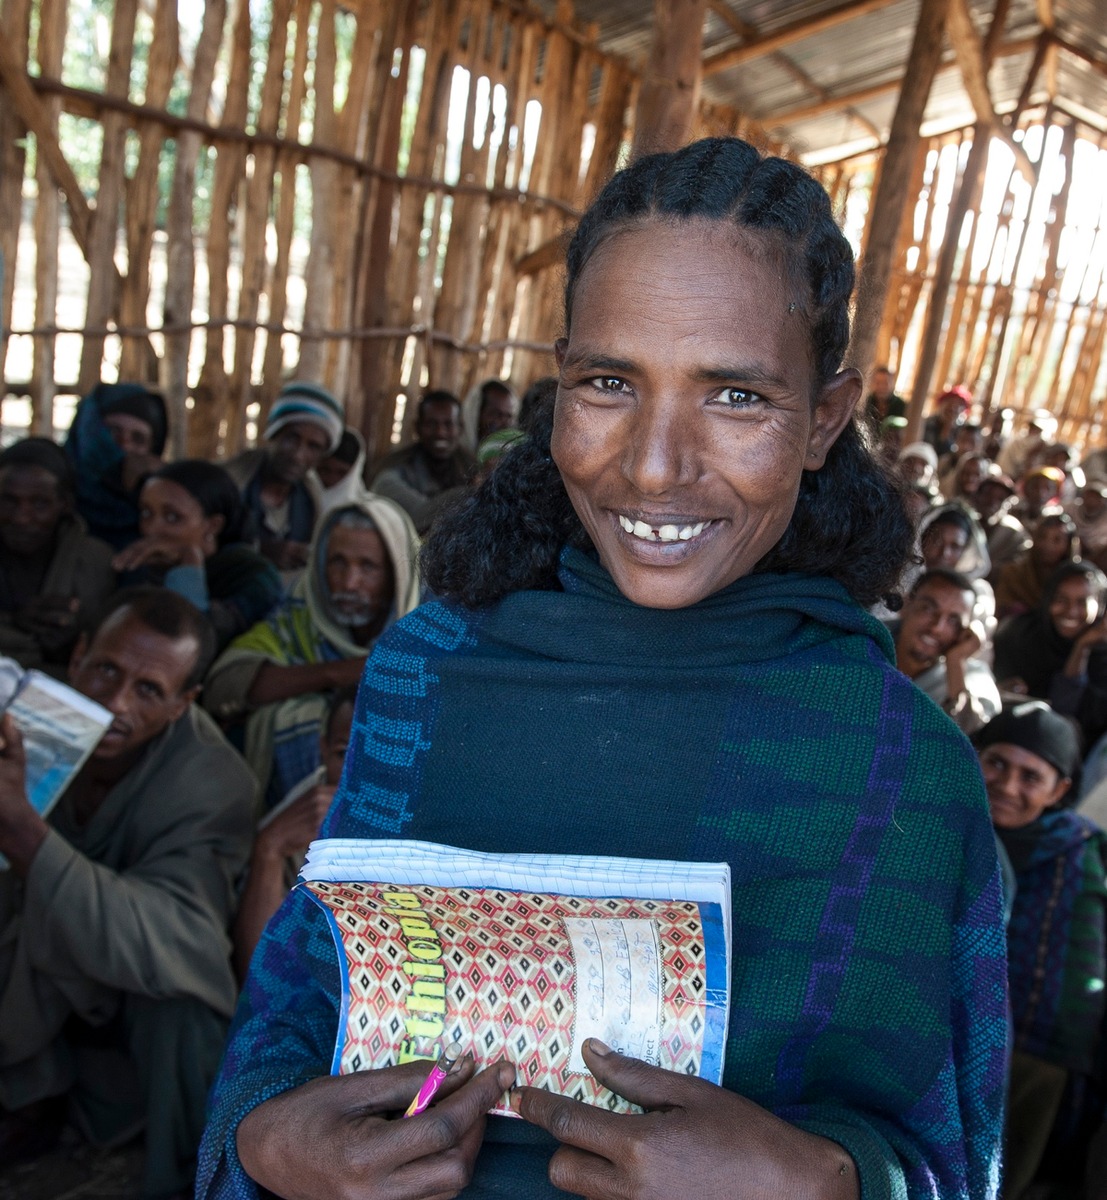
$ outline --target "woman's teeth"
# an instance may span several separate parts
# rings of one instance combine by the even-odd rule
[[[639,520],[633,521],[619,513],[619,521],[624,531],[643,540],[654,542],[690,541],[702,532],[708,522],[702,522],[692,525],[678,526],[674,524],[666,524],[655,528]]]

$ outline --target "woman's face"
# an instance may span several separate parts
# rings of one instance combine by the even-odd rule
[[[1056,631],[1062,638],[1075,639],[1093,623],[1098,614],[1098,601],[1087,577],[1075,575],[1064,579],[1057,587],[1047,610]]]
[[[928,571],[937,568],[954,569],[960,560],[968,542],[968,534],[962,526],[949,522],[939,522],[929,526],[921,540],[921,549],[925,567]]]
[[[221,516],[207,516],[196,498],[184,487],[167,479],[151,478],[141,488],[139,510],[139,528],[143,537],[160,537],[176,544],[201,546],[206,557],[215,552],[217,535],[224,521]]]
[[[556,346],[560,373],[551,451],[575,509],[621,593],[644,607],[676,608],[694,604],[747,574],[782,537],[794,510],[802,470],[817,470],[852,412],[862,387],[859,373],[846,370],[820,389],[814,379],[803,290],[792,286],[778,255],[758,235],[706,220],[674,225],[655,223],[614,234],[592,254],[574,290],[571,335]]]
[[[999,829],[1015,829],[1029,825],[1060,800],[1068,790],[1070,783],[1049,763],[1038,755],[1012,744],[996,743],[981,750],[979,756],[993,823]]]
[[[1034,548],[1039,562],[1045,566],[1055,566],[1068,556],[1070,551],[1070,539],[1067,530],[1061,525],[1052,523],[1040,526],[1034,540]]]

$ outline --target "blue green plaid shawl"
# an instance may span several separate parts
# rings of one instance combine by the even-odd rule
[[[523,592],[475,614],[440,602],[421,606],[380,639],[363,677],[343,782],[322,836],[404,836],[492,851],[542,851],[730,861],[733,877],[734,956],[725,1084],[795,1123],[843,1143],[858,1163],[865,1200],[896,1197],[987,1200],[997,1194],[1006,1035],[1006,968],[996,855],[976,758],[953,724],[894,668],[888,634],[831,581],[794,576],[751,575],[689,610],[646,610],[627,601],[592,559],[570,550],[562,557],[562,592]],[[318,909],[294,892],[271,923],[255,955],[234,1025],[201,1155],[197,1196],[255,1197],[235,1154],[234,1132],[243,1115],[262,1100],[329,1071],[338,1023],[337,956]],[[520,1123],[493,1118],[467,1197],[557,1196],[545,1180],[548,1151]]]

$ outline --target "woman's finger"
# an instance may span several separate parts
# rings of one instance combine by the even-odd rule
[[[608,1158],[578,1148],[562,1145],[551,1158],[548,1170],[549,1180],[555,1188],[594,1200],[636,1200],[627,1174]]]
[[[483,1070],[445,1099],[435,1102],[424,1112],[407,1120],[404,1124],[418,1131],[422,1153],[435,1153],[456,1145],[470,1128],[498,1103],[503,1094],[513,1085],[516,1069],[508,1062],[498,1062]]]
[[[444,1200],[458,1194],[471,1180],[473,1168],[483,1137],[485,1121],[483,1115],[451,1149],[405,1163],[394,1171],[388,1181],[388,1196],[401,1200],[411,1197],[440,1197]]]
[[[584,1060],[597,1081],[619,1096],[648,1110],[669,1108],[680,1104],[691,1083],[702,1086],[702,1082],[615,1052],[590,1037],[582,1047]]]
[[[366,1114],[402,1111],[418,1092],[433,1065],[431,1061],[420,1060],[393,1067],[363,1071],[332,1077],[331,1100],[350,1114],[362,1109]]]
[[[604,1109],[544,1090],[522,1086],[512,1093],[512,1106],[525,1120],[544,1129],[559,1141],[603,1156],[624,1136],[620,1123],[637,1118],[623,1114],[613,1114]]]

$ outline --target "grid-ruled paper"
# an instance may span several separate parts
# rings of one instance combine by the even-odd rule
[[[352,882],[358,881],[451,887],[498,888],[507,890],[590,897],[684,900],[719,904],[723,920],[728,960],[731,948],[730,868],[728,863],[704,863],[594,856],[535,854],[491,854],[415,840],[395,839],[334,839],[312,841],[300,876],[307,881]]]

